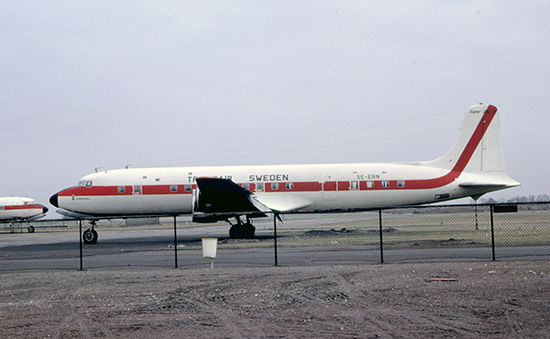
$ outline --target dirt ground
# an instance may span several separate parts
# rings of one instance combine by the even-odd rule
[[[506,338],[550,338],[550,261],[508,261],[501,262],[439,263],[302,267],[238,268],[190,269],[155,269],[108,271],[54,271],[7,273],[0,274],[0,337],[5,338],[90,338],[101,337],[152,338],[390,338],[473,338],[483,337]]]

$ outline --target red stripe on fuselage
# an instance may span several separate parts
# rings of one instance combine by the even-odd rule
[[[24,209],[35,210],[33,209],[42,210],[44,207],[41,205],[35,204],[31,204],[29,205],[11,205],[3,206],[3,209],[6,210],[26,210]]]
[[[134,187],[141,187],[141,192],[135,194],[148,195],[168,195],[187,194],[191,194],[193,191],[185,191],[185,185],[134,185],[136,186],[128,185],[119,185],[117,186],[94,186],[90,187],[80,186],[69,188],[58,193],[58,196],[73,196],[71,195],[80,196],[125,196],[134,195]],[[171,186],[177,186],[177,191],[172,191]],[[124,187],[124,192],[119,191],[120,187]],[[196,185],[192,185],[191,190],[197,187]]]

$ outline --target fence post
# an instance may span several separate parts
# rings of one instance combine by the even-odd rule
[[[496,261],[495,248],[494,227],[494,206],[492,203],[490,206],[490,212],[491,230],[492,248],[492,261]]]
[[[277,214],[275,213],[273,214],[274,218],[274,258],[275,262],[274,266],[278,266],[278,262],[277,245]]]
[[[175,267],[177,270],[178,266],[178,261],[177,242],[177,216],[174,216],[174,244],[175,262]]]
[[[80,271],[84,270],[83,269],[83,247],[82,228],[82,220],[79,220],[79,237],[80,243],[79,241],[80,251]]]
[[[379,209],[379,229],[380,247],[380,255],[381,263],[384,263],[383,252],[383,237],[382,214],[382,209]]]

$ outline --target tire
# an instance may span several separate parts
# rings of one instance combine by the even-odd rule
[[[28,227],[28,233],[34,233],[35,231],[35,227],[30,225]]]
[[[243,225],[243,238],[249,239],[253,239],[254,237],[255,231],[255,227],[250,223],[248,223]]]
[[[85,244],[93,244],[97,243],[98,236],[97,232],[93,229],[87,229],[83,234],[83,240]]]
[[[232,225],[229,232],[230,238],[235,239],[243,238],[243,230],[241,225]]]
[[[235,239],[250,239],[254,238],[255,231],[255,227],[251,224],[247,223],[248,224],[234,225],[231,227],[229,232],[230,238]]]

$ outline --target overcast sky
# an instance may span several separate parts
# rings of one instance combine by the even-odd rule
[[[0,117],[0,196],[29,196],[49,206],[48,197],[97,169],[136,167],[302,163],[397,162],[428,160],[442,156],[456,141],[466,108],[477,103],[491,103],[499,108],[506,165],[509,176],[522,183],[521,187],[486,195],[497,199],[525,195],[550,194],[549,160],[550,26],[548,1],[40,1],[8,1],[0,6]]]

